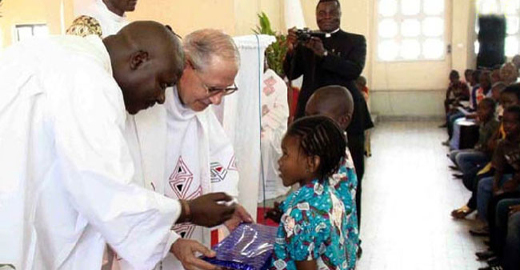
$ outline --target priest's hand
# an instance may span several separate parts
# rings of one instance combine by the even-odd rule
[[[235,211],[236,204],[232,203],[233,198],[222,192],[217,193],[212,193],[200,196],[193,200],[187,201],[181,201],[183,208],[183,210],[178,222],[190,222],[196,225],[208,227],[211,227],[219,225],[230,219]]]
[[[317,37],[312,37],[307,41],[304,43],[305,47],[306,47],[314,52],[314,54],[320,57],[324,57],[326,53],[326,51],[323,45],[323,43],[321,39]]]
[[[197,253],[200,253],[204,256],[208,257],[212,257],[216,256],[216,253],[198,242],[193,240],[179,238],[179,239],[172,244],[170,251],[182,264],[186,270],[193,270],[197,269],[210,270],[218,269],[218,267],[207,262],[197,257]]]
[[[294,28],[288,29],[288,33],[286,41],[287,43],[287,53],[293,54],[292,53],[294,49],[297,45],[298,44],[298,40],[296,32],[297,32],[297,28],[296,27],[292,27]]]
[[[227,221],[224,224],[227,228],[229,231],[233,231],[239,224],[243,222],[248,223],[252,223],[253,219],[243,206],[237,204],[236,207],[235,211],[232,217]]]

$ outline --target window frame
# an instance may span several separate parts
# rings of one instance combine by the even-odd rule
[[[447,4],[445,0],[444,0],[444,8],[441,13],[434,15],[427,14],[423,11],[424,1],[426,0],[420,0],[420,9],[418,14],[414,15],[404,15],[401,8],[403,0],[395,0],[398,6],[396,14],[392,16],[383,16],[379,11],[380,2],[385,0],[376,0],[376,11],[377,17],[375,34],[377,43],[375,50],[376,56],[375,58],[377,62],[386,63],[413,62],[441,62],[446,60],[448,56],[448,51],[447,47],[448,45],[446,24],[447,20],[446,16],[449,14],[446,9]],[[403,41],[407,40],[415,40],[419,42],[420,48],[419,56],[415,58],[404,58],[401,54],[401,49],[398,53],[397,57],[391,60],[384,59],[380,54],[379,48],[383,42],[389,41],[393,41],[397,43],[400,49]],[[442,34],[436,37],[432,37],[426,36],[423,32],[423,21],[428,18],[441,18],[443,22]],[[424,42],[431,39],[434,40],[440,40],[442,43],[442,56],[438,58],[426,58],[423,52]],[[380,23],[387,19],[394,20],[398,25],[397,34],[391,38],[382,37],[379,33],[380,29],[379,30]],[[410,19],[419,21],[421,27],[418,36],[414,37],[407,37],[402,34],[402,29],[401,27],[403,22]]]
[[[20,35],[19,29],[26,28],[30,28],[31,30],[31,37],[37,37],[35,34],[35,29],[39,27],[45,27],[47,28],[47,32],[49,32],[49,30],[47,24],[43,23],[39,23],[35,24],[16,24],[14,27],[14,29],[15,41],[18,42],[26,40],[25,38],[21,38]]]

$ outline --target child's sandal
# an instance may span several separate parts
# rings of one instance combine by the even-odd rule
[[[451,216],[456,219],[463,219],[474,211],[474,209],[470,209],[469,207],[465,206],[462,207],[457,209],[456,209],[451,212]]]

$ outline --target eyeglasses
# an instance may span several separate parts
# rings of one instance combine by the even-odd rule
[[[238,88],[234,82],[232,86],[224,88],[213,87],[209,87],[203,83],[202,83],[205,88],[206,88],[208,92],[211,96],[216,95],[220,93],[223,93],[223,95],[228,95],[232,94],[237,91],[238,91]]]
[[[207,86],[203,81],[200,75],[199,76],[199,71],[190,63],[191,66],[202,85],[207,91],[210,96],[213,96],[221,93],[224,95],[228,95],[232,94],[238,90],[236,83],[233,83],[233,86],[225,87],[227,88],[211,87]]]

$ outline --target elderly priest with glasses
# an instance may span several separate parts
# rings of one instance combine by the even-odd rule
[[[137,135],[132,144],[134,161],[142,167],[142,177],[134,180],[140,184],[170,198],[191,199],[212,192],[224,192],[233,197],[238,197],[238,186],[239,174],[235,165],[234,149],[224,130],[210,106],[220,104],[225,95],[229,95],[238,90],[234,82],[240,65],[239,52],[231,37],[218,30],[210,29],[203,29],[191,33],[184,38],[183,43],[186,58],[183,74],[175,86],[167,89],[164,106],[157,106],[136,115],[135,130]],[[196,240],[210,246],[210,231],[189,223],[175,225],[173,229],[184,238]],[[241,221],[250,222],[254,221],[242,206],[237,205],[235,213],[230,220],[224,223],[229,230],[233,230]],[[163,269],[183,269],[173,256],[168,256],[162,263]]]

